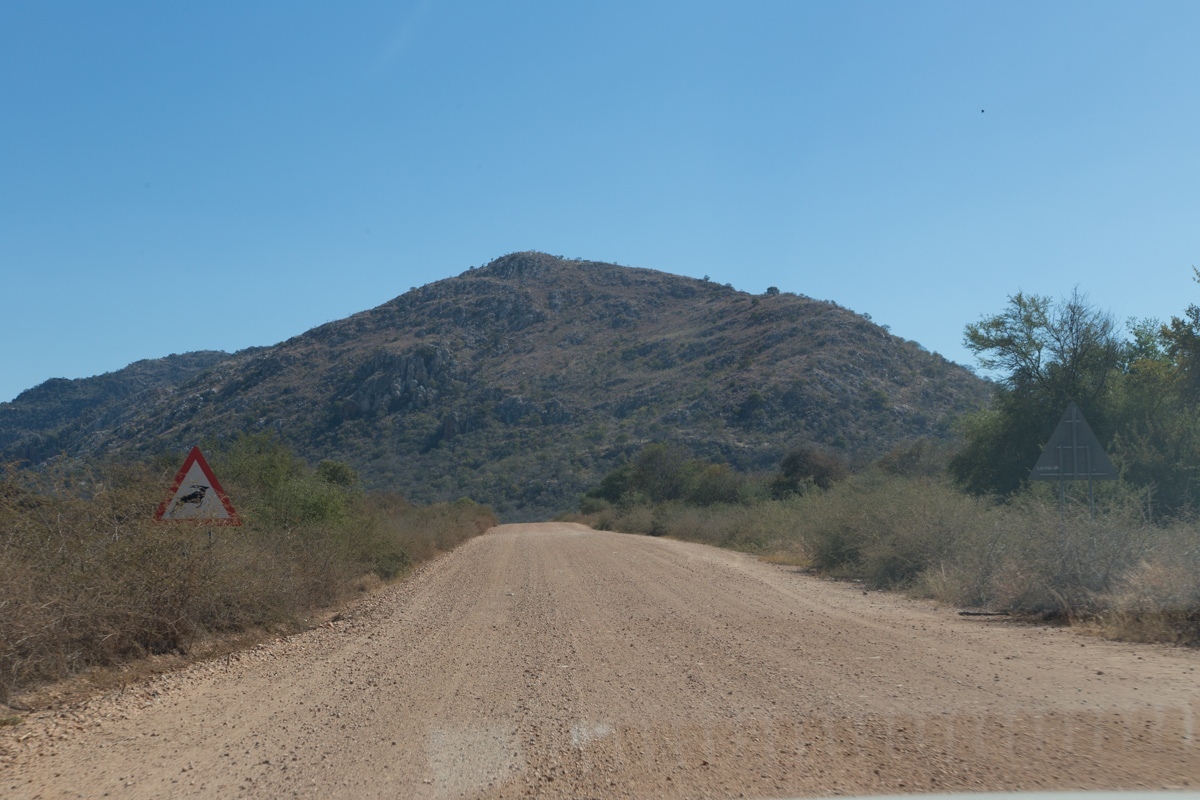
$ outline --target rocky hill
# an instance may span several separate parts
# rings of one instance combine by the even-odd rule
[[[63,451],[73,456],[140,455],[246,431],[274,430],[308,459],[336,458],[351,463],[371,486],[396,488],[419,502],[469,497],[491,504],[508,519],[528,519],[572,508],[579,494],[625,457],[650,441],[678,441],[698,456],[723,460],[742,470],[772,470],[788,448],[809,441],[844,450],[854,460],[866,460],[909,438],[946,435],[951,418],[986,401],[987,385],[973,374],[837,305],[775,290],[756,296],[704,281],[652,271],[524,252],[411,291],[372,310],[318,327],[275,346],[229,354],[195,353],[137,364],[95,379],[49,381],[0,406],[0,459],[38,462]]]
[[[156,400],[172,394],[174,387],[185,382],[231,356],[221,351],[197,351],[163,358],[137,361],[120,370],[89,378],[74,380],[54,378],[22,393],[10,403],[0,403],[0,461],[17,461],[37,463],[65,451],[78,453],[81,433],[88,430],[105,430],[140,406],[155,404]]]

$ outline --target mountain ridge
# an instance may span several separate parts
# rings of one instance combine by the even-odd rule
[[[98,386],[93,379],[37,387],[0,406],[0,457],[39,463],[61,451],[71,456],[139,455],[247,431],[274,430],[307,459],[335,458],[353,464],[369,485],[395,487],[419,502],[469,496],[492,504],[507,517],[528,519],[567,509],[597,478],[648,441],[677,441],[695,453],[748,470],[771,470],[788,447],[806,442],[841,450],[857,461],[879,455],[901,441],[923,436],[945,437],[953,416],[987,402],[987,384],[968,371],[836,304],[776,290],[757,296],[713,283],[646,269],[521,252],[407,292],[374,308],[314,328],[275,345],[226,354],[185,354],[153,370],[143,361],[136,390],[95,392],[90,401],[77,396],[74,415],[50,413],[56,392]]]

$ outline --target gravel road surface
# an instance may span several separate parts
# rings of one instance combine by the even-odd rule
[[[1033,789],[1192,788],[1200,786],[1200,749],[1195,742],[1200,656],[1195,650],[1105,642],[1067,629],[1025,626],[999,618],[962,618],[952,611],[799,574],[738,554],[689,543],[592,531],[576,524],[501,525],[424,568],[408,580],[361,601],[328,625],[56,711],[31,714],[19,725],[0,729],[0,797],[164,797],[453,798],[764,797]]]

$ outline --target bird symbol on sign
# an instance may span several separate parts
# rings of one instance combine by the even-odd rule
[[[179,498],[176,505],[194,504],[199,507],[202,503],[209,486],[199,484],[195,484],[188,487],[194,490],[194,491]]]

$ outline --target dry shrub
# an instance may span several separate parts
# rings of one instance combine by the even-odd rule
[[[449,551],[468,539],[482,533],[497,524],[497,519],[489,507],[478,505],[468,499],[422,507],[396,505],[397,498],[383,501],[392,503],[392,512],[375,514],[376,526],[366,535],[373,548],[397,568],[391,577],[413,565],[430,559],[441,553]]]
[[[793,497],[783,501],[764,502],[754,505],[731,504],[703,507],[674,505],[655,509],[656,519],[663,533],[672,537],[756,553],[790,553],[794,558],[800,555],[799,540],[797,536],[810,503],[804,498]]]
[[[826,494],[813,498],[801,532],[815,568],[836,576],[860,578],[876,588],[908,587],[931,569],[945,574],[964,540],[976,538],[987,511],[982,503],[937,482],[911,478],[883,478],[875,474],[840,483]]]
[[[0,481],[0,702],[17,691],[97,665],[109,665],[150,653],[185,652],[199,635],[293,624],[313,609],[331,605],[361,587],[366,572],[389,580],[417,562],[451,548],[496,523],[491,510],[467,501],[419,509],[396,497],[374,499],[348,491],[336,496],[326,486],[315,494],[320,503],[307,520],[281,513],[289,507],[268,501],[256,506],[254,491],[245,492],[244,527],[208,530],[193,524],[168,525],[152,522],[153,512],[171,478],[142,466],[111,467],[95,471],[58,470],[40,473],[7,469]],[[287,485],[270,485],[257,497],[289,497]],[[311,471],[293,469],[297,480],[312,483]]]
[[[836,487],[813,504],[802,534],[816,567],[832,575],[859,578],[874,586],[903,588],[959,605],[987,607],[1049,618],[1089,617],[1103,609],[1105,595],[1128,570],[1138,563],[1157,534],[1154,528],[1138,519],[1136,509],[1115,503],[1093,518],[1085,507],[1071,506],[1061,515],[1056,505],[1032,495],[1008,506],[997,506],[962,493],[943,483],[922,479],[885,477],[866,474]]]
[[[1061,515],[1055,504],[1029,500],[1022,503],[992,510],[993,524],[988,536],[961,550],[956,559],[963,581],[976,586],[976,604],[1049,618],[1091,618],[1105,609],[1106,596],[1123,576],[1140,561],[1160,531],[1138,519],[1135,510],[1115,506],[1092,518],[1086,507],[1070,506]]]
[[[619,514],[615,521],[615,529],[630,533],[635,533],[653,535],[662,535],[655,530],[654,510],[648,505],[637,503],[619,509]]]
[[[1123,574],[1112,591],[1105,599],[1106,610],[1101,619],[1105,631],[1116,638],[1136,641],[1163,642],[1187,645],[1200,645],[1200,540],[1194,525],[1179,523],[1162,532],[1161,541],[1145,558]]]
[[[857,475],[824,491],[815,490],[787,500],[700,507],[683,504],[619,503],[601,510],[592,517],[595,526],[635,533],[654,533],[757,553],[775,562],[805,565],[832,576],[857,579],[879,588],[895,588],[961,606],[988,608],[1048,619],[1102,619],[1110,632],[1123,638],[1200,643],[1200,541],[1194,525],[1154,526],[1143,520],[1135,498],[1122,486],[1106,487],[1100,511],[1093,518],[1085,502],[1072,501],[1061,514],[1052,487],[1036,487],[1007,505],[998,505],[964,494],[946,483],[923,476],[905,477],[879,471]]]

